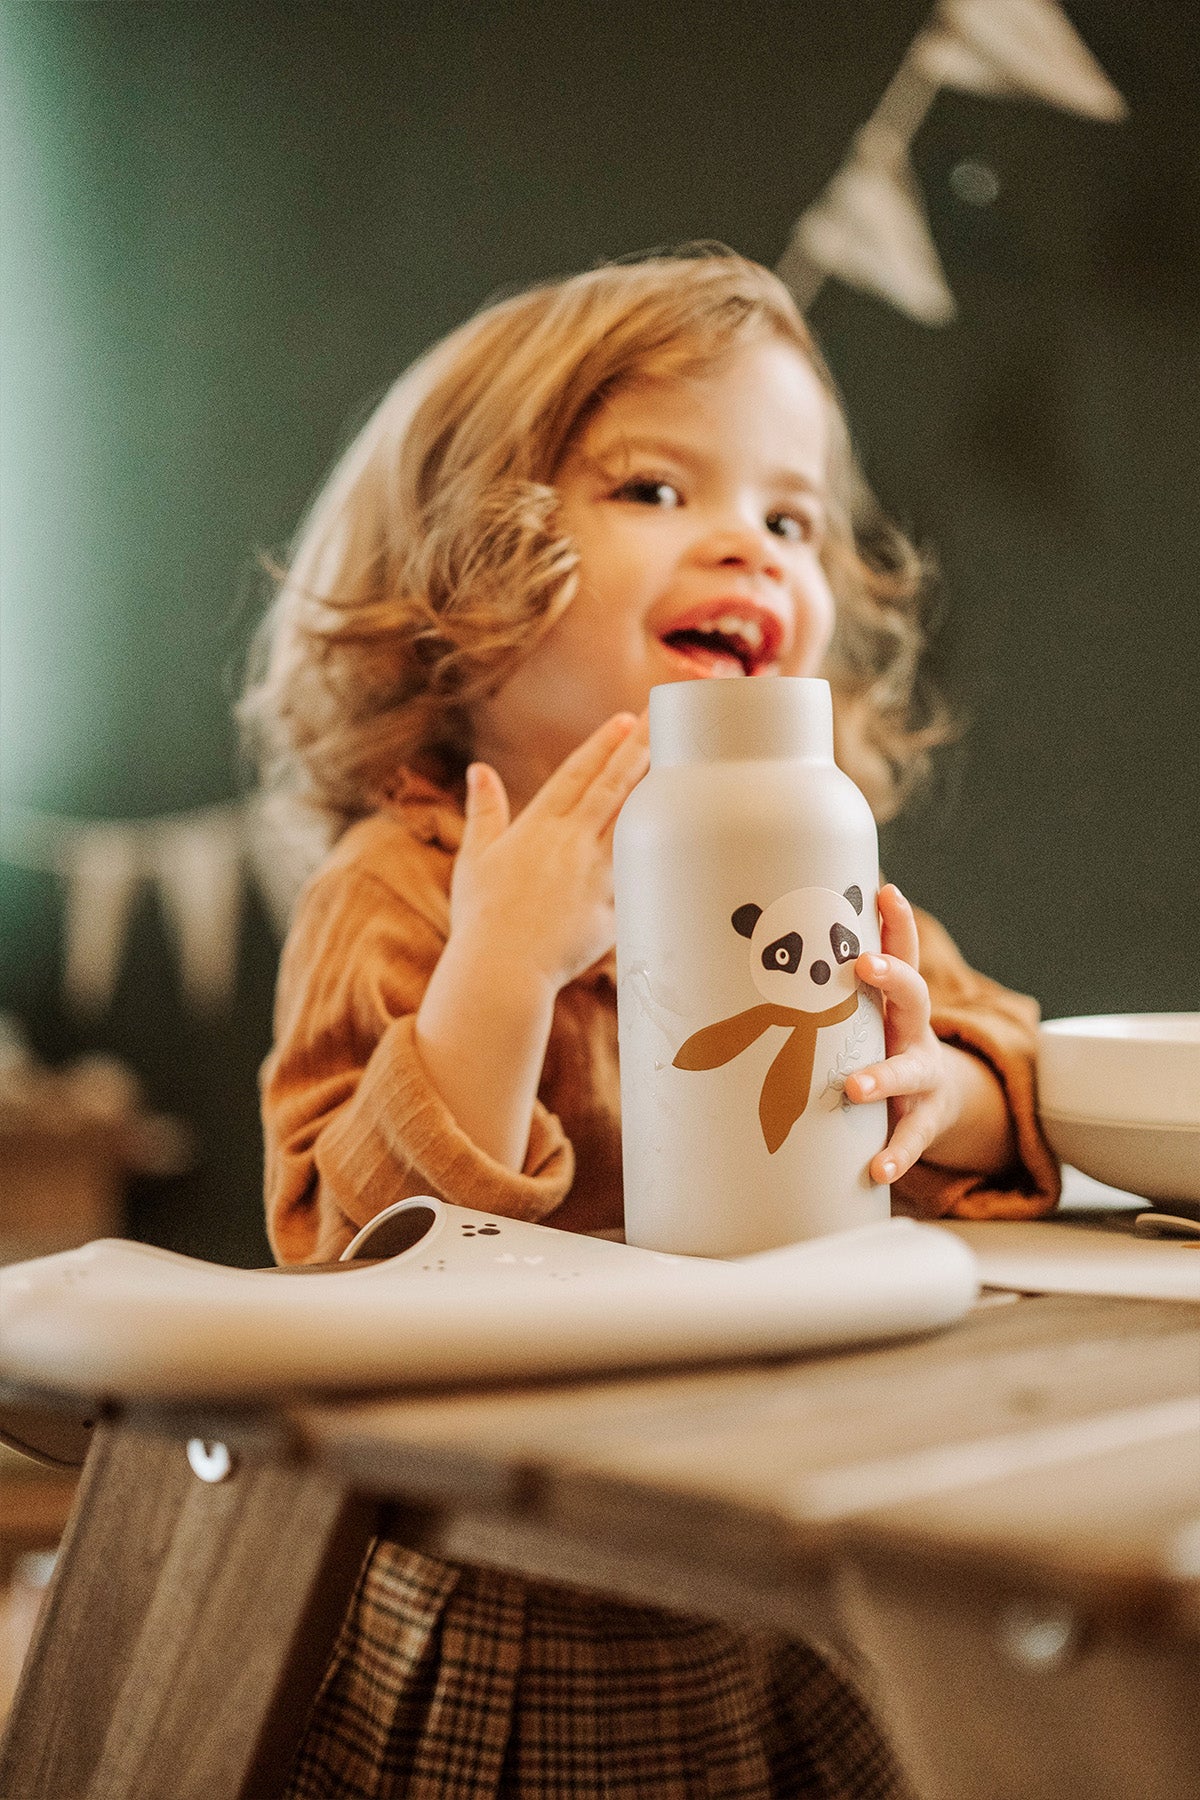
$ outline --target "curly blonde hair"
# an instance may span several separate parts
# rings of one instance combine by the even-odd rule
[[[787,288],[768,270],[716,245],[599,267],[493,303],[430,350],[397,381],[338,463],[301,527],[272,605],[258,634],[239,716],[268,791],[317,815],[328,844],[354,819],[372,811],[406,765],[420,767],[453,786],[471,757],[471,707],[499,687],[571,603],[577,584],[577,551],[556,525],[555,477],[567,452],[603,400],[634,376],[668,376],[702,369],[754,334],[774,334],[806,356],[828,395],[831,433],[825,566],[838,610],[825,670],[834,692],[838,760],[864,790],[880,820],[891,817],[926,770],[931,748],[950,734],[944,709],[920,686],[926,568],[903,535],[885,520],[856,465],[835,384]]]

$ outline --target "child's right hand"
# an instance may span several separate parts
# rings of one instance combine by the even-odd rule
[[[649,765],[647,718],[622,712],[609,719],[569,755],[513,821],[503,781],[491,766],[477,762],[468,771],[465,830],[453,873],[450,897],[451,933],[460,948],[489,946],[490,953],[557,991],[603,956],[614,944],[612,837],[618,811]]]
[[[469,775],[465,830],[452,875],[449,936],[416,1014],[416,1047],[430,1079],[461,1129],[481,1150],[514,1172],[522,1169],[558,991],[607,952],[614,940],[612,837],[617,812],[648,766],[647,721],[623,713],[607,721],[560,765],[513,821],[501,776],[487,765],[473,765]]]

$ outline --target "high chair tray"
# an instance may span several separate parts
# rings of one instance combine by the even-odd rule
[[[972,1252],[944,1231],[898,1219],[730,1262],[669,1256],[418,1198],[389,1209],[359,1248],[384,1259],[314,1271],[232,1270],[126,1240],[100,1240],[68,1252],[0,1269],[0,1381],[89,1396],[162,1400],[259,1398],[270,1392],[434,1385],[803,1352],[902,1336],[946,1326],[967,1313],[978,1292]]]
[[[975,1252],[981,1280],[987,1285],[1029,1293],[1067,1293],[1200,1302],[1200,1241],[1142,1237],[1133,1230],[1138,1213],[1091,1218],[1079,1215],[1027,1221],[946,1222],[943,1227]]]
[[[1064,1164],[1061,1206],[1051,1217],[1033,1220],[943,1221],[976,1255],[983,1284],[1028,1293],[1060,1293],[1176,1301],[1200,1301],[1200,1237],[1166,1236],[1167,1222],[1142,1236],[1143,1225],[1156,1217],[1147,1199],[1093,1179],[1072,1166]],[[1186,1230],[1187,1220],[1176,1218],[1173,1225]]]

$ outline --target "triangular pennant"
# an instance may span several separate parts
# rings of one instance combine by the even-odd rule
[[[200,1010],[211,1011],[230,1005],[235,989],[242,886],[241,839],[237,819],[229,809],[222,808],[157,827],[149,847],[152,870],[166,918],[177,941],[183,994]]]
[[[926,78],[933,84],[996,97],[1010,97],[1016,90],[1013,80],[949,25],[935,22],[921,32],[912,44],[909,55]]]
[[[851,285],[880,296],[925,324],[945,324],[955,317],[955,305],[931,237],[921,197],[902,144],[895,140],[885,146],[878,126],[860,134],[854,153],[816,202],[801,215],[778,271],[804,304],[800,289],[812,286],[811,269],[835,275]]]
[[[919,35],[910,52],[927,78],[939,84],[996,96],[1028,95],[1054,106],[1099,120],[1116,121],[1128,116],[1126,104],[1055,0],[942,0],[931,25]]]
[[[286,937],[299,894],[329,847],[316,824],[307,836],[298,824],[286,799],[262,792],[246,803],[243,822],[244,854],[278,937]]]
[[[83,1012],[99,1013],[112,1001],[136,893],[143,873],[136,825],[81,825],[58,843],[57,861],[66,884],[63,989],[68,1002]]]

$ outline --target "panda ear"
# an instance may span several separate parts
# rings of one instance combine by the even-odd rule
[[[747,938],[751,938],[758,920],[762,913],[762,908],[753,903],[748,903],[735,910],[731,917],[731,921],[736,931],[741,935]]]
[[[855,884],[845,890],[844,897],[849,900],[856,914],[861,914],[863,906],[863,895],[861,889]]]

